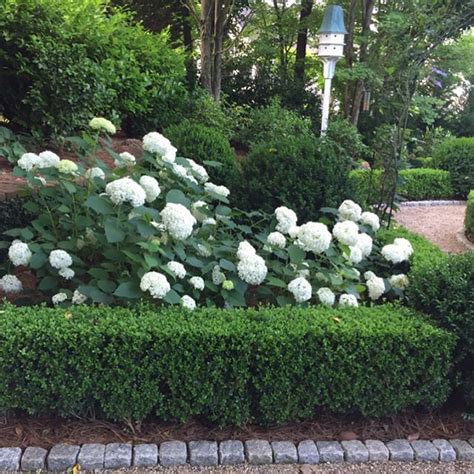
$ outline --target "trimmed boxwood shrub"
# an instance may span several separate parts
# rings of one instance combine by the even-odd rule
[[[443,170],[423,168],[400,170],[400,183],[398,189],[398,194],[408,200],[451,199],[455,196],[451,183],[451,177],[449,172]],[[353,170],[350,174],[350,178],[351,186],[355,193],[355,197],[359,202],[372,204],[377,203],[380,199],[382,184],[382,171],[378,169],[370,171],[368,170]]]
[[[417,265],[410,273],[410,283],[406,294],[409,305],[430,315],[443,327],[455,333],[459,338],[456,353],[457,368],[462,375],[462,382],[466,398],[472,410],[474,406],[474,252],[468,252],[464,254],[447,256],[443,258]]]
[[[201,164],[207,161],[214,161],[221,164],[217,167],[207,166],[208,171],[211,179],[220,184],[223,184],[234,190],[240,178],[240,171],[234,151],[230,145],[229,141],[223,133],[217,129],[200,124],[200,123],[188,120],[183,120],[180,124],[174,125],[166,128],[163,133],[178,149],[178,155],[190,158]]]
[[[466,211],[464,223],[465,227],[466,234],[469,238],[474,239],[474,190],[471,190],[468,196]]]
[[[451,174],[454,191],[456,195],[461,198],[466,198],[470,190],[474,188],[474,137],[464,137],[447,140],[443,142],[436,147],[433,154],[434,162],[436,167],[449,171]]]
[[[370,416],[388,415],[413,406],[433,407],[442,404],[450,392],[448,377],[456,337],[408,309],[389,305],[335,310],[327,308],[293,308],[241,310],[202,309],[191,313],[178,309],[155,310],[139,307],[134,311],[122,308],[94,307],[76,307],[65,310],[42,307],[14,308],[6,304],[0,312],[0,409],[20,409],[32,414],[82,415],[92,413],[109,420],[140,420],[153,413],[163,420],[186,420],[194,416],[201,416],[224,425],[252,422],[268,424],[311,418],[319,407],[335,413],[359,413]]]

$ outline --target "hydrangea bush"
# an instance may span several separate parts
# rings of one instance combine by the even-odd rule
[[[380,301],[400,296],[408,283],[406,273],[412,249],[407,239],[398,239],[381,249],[375,236],[380,226],[377,215],[363,211],[354,201],[344,201],[338,209],[323,209],[327,216],[320,222],[298,223],[298,216],[288,207],[278,207],[272,216],[259,212],[244,213],[229,206],[229,189],[210,182],[206,168],[190,159],[180,157],[168,139],[154,131],[143,137],[143,154],[139,159],[128,153],[117,154],[111,148],[108,133],[115,133],[115,126],[101,117],[90,122],[91,134],[73,138],[80,159],[76,162],[61,159],[54,152],[26,153],[20,158],[14,171],[16,175],[26,177],[29,197],[26,208],[39,216],[26,228],[9,230],[6,234],[17,239],[13,243],[2,242],[3,247],[8,247],[8,261],[1,266],[4,275],[0,280],[0,287],[6,294],[22,291],[22,283],[15,275],[15,267],[29,267],[39,280],[38,289],[56,305],[91,303],[125,304],[144,298],[163,304],[180,304],[191,311],[197,306],[244,306],[262,302],[280,305],[318,303],[326,305],[357,306],[363,300]],[[96,157],[99,141],[108,145],[108,150],[115,161],[115,169],[110,169]]]

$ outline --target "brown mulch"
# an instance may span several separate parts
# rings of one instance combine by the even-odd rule
[[[474,423],[464,419],[460,413],[446,414],[434,414],[409,413],[402,415],[378,419],[323,415],[312,421],[301,422],[266,428],[255,426],[248,426],[241,428],[220,429],[214,425],[195,420],[183,424],[163,423],[151,421],[144,422],[141,426],[131,427],[124,424],[73,419],[19,417],[0,420],[0,447],[15,446],[23,447],[30,446],[48,447],[61,442],[74,444],[119,442],[156,443],[176,439],[187,441],[204,439],[211,440],[239,439],[243,440],[258,438],[270,440],[290,440],[297,442],[306,439],[320,440],[377,439],[384,441],[392,439],[437,439],[468,438],[474,436]]]

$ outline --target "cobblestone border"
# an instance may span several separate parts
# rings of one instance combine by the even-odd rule
[[[399,205],[401,207],[430,207],[438,206],[459,205],[466,204],[466,200],[425,200],[423,201],[410,201],[400,202]]]
[[[124,443],[69,445],[65,444],[54,445],[49,451],[38,447],[17,448],[0,448],[0,471],[31,471],[45,469],[52,471],[65,471],[77,465],[83,470],[118,469],[134,467],[178,466],[185,465],[198,466],[237,465],[247,463],[252,465],[283,464],[353,463],[399,461],[453,462],[458,461],[474,461],[474,438],[467,440],[454,439],[449,441],[444,439],[411,441],[399,439],[384,443],[378,440],[328,441],[305,440],[297,444],[287,441],[248,440],[244,442],[237,440],[229,440],[220,442],[210,441],[167,441],[160,444],[133,444]]]

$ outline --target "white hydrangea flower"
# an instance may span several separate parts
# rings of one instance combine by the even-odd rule
[[[395,238],[394,240],[394,244],[399,246],[403,248],[405,251],[407,260],[413,253],[413,248],[411,244],[407,239],[403,238]]]
[[[341,221],[350,220],[356,222],[360,219],[362,211],[361,207],[352,200],[345,200],[338,209],[338,214]]]
[[[298,236],[299,230],[300,232],[300,227],[298,226],[293,226],[288,230],[288,234],[291,238],[296,239]]]
[[[219,186],[212,183],[206,182],[208,183],[205,183],[204,187],[207,192],[213,193],[223,197],[228,197],[230,193],[230,191],[227,187],[223,186]]]
[[[49,261],[51,266],[59,270],[66,268],[71,266],[73,262],[72,258],[66,251],[59,249],[50,252],[49,257]]]
[[[381,252],[383,257],[387,260],[393,263],[400,263],[408,260],[413,252],[413,248],[408,240],[403,238],[396,238],[393,244],[389,244],[383,247]]]
[[[75,275],[75,271],[69,268],[63,268],[58,271],[59,275],[65,279],[68,280],[72,279]]]
[[[349,246],[350,250],[349,261],[353,264],[357,264],[361,262],[363,258],[363,256],[362,252],[360,248],[355,246]]]
[[[398,274],[396,275],[392,275],[389,279],[389,281],[392,287],[398,289],[403,290],[407,288],[409,284],[409,278],[404,274]]]
[[[144,292],[149,292],[153,298],[158,299],[164,298],[171,288],[166,276],[158,272],[152,271],[144,274],[140,282],[140,289]]]
[[[237,250],[237,254],[236,254],[238,259],[241,260],[249,256],[252,256],[256,254],[256,250],[255,249],[250,243],[246,241],[241,241],[243,242],[240,242]]]
[[[216,264],[213,268],[212,273],[212,280],[214,284],[219,286],[220,285],[226,280],[226,276],[225,275],[221,270],[220,266]]]
[[[380,220],[377,214],[370,212],[363,212],[360,219],[361,223],[365,224],[370,226],[374,232],[377,232],[380,228]]]
[[[366,271],[364,274],[364,279],[366,280],[370,280],[372,278],[376,277],[375,273],[371,271]]]
[[[22,291],[23,287],[21,282],[15,275],[7,274],[0,279],[0,288],[3,292],[7,294],[12,293],[18,293]]]
[[[372,276],[371,278],[367,280],[367,285],[368,289],[369,297],[374,301],[378,299],[384,294],[385,290],[385,286],[384,282],[382,278],[376,276]]]
[[[357,224],[349,220],[345,221],[336,223],[333,229],[333,234],[336,239],[343,244],[350,246],[356,245],[359,233],[359,229]]]
[[[60,161],[60,157],[56,154],[53,152],[47,150],[45,151],[44,151],[39,154],[38,167],[41,168],[57,167],[59,165]]]
[[[144,190],[146,194],[146,202],[150,203],[156,200],[156,198],[160,195],[161,191],[158,181],[154,178],[150,176],[142,176],[139,180],[139,184]]]
[[[367,234],[363,233],[359,234],[358,233],[357,240],[355,246],[356,247],[360,249],[364,258],[369,256],[371,254],[373,245],[373,241],[371,237]]]
[[[172,169],[175,175],[182,178],[188,178],[188,171],[184,166],[174,163],[172,167]]]
[[[308,222],[300,226],[297,236],[297,239],[295,243],[305,251],[310,251],[316,254],[322,253],[329,248],[332,238],[331,234],[325,224],[314,222]]]
[[[319,289],[318,288],[317,295],[320,301],[323,305],[332,306],[334,305],[335,301],[335,295],[331,289],[326,287],[323,287]]]
[[[177,240],[185,240],[193,233],[193,227],[197,222],[195,218],[186,207],[180,204],[172,203],[167,203],[165,207],[160,213],[162,221],[170,235]]]
[[[22,242],[16,239],[11,245],[8,251],[8,256],[14,266],[27,266],[31,260],[32,254],[27,244]]]
[[[175,162],[176,158],[177,150],[174,146],[170,145],[166,150],[164,154],[162,155],[162,159],[163,161],[171,164]]]
[[[204,166],[201,165],[197,163],[193,160],[188,158],[188,162],[194,175],[196,176],[198,181],[202,183],[204,183],[208,181],[209,177],[207,171]]]
[[[188,295],[185,295],[181,297],[181,305],[186,309],[191,311],[195,310],[196,306],[196,303],[194,299]]]
[[[95,117],[89,121],[89,127],[95,130],[104,131],[112,135],[116,133],[116,128],[113,123],[105,118],[101,117]]]
[[[358,307],[358,303],[357,299],[354,295],[350,294],[341,294],[339,298],[339,306],[344,307]]]
[[[191,205],[191,208],[193,216],[200,222],[205,221],[203,220],[207,218],[207,215],[200,211],[200,208],[203,207],[203,208],[207,207],[207,203],[201,200],[198,200]]]
[[[140,185],[130,178],[125,177],[113,181],[107,184],[105,190],[106,193],[114,204],[118,205],[126,202],[130,203],[134,207],[141,207],[145,202],[146,196],[146,192]]]
[[[85,172],[85,177],[88,179],[95,179],[93,178],[105,179],[105,172],[99,167],[92,167]]]
[[[277,231],[273,232],[271,232],[267,237],[267,243],[275,247],[283,249],[286,245],[286,240],[285,236],[281,233]]]
[[[72,297],[72,303],[75,304],[82,304],[87,300],[87,296],[84,295],[77,290],[75,290]]]
[[[205,284],[204,279],[200,277],[194,276],[189,279],[189,282],[192,287],[200,291],[204,290],[205,286]]]
[[[183,279],[186,275],[186,270],[184,266],[184,265],[179,262],[175,261],[172,261],[168,262],[167,267],[171,272],[173,275],[180,279]]]
[[[279,206],[281,207],[276,208],[274,212],[278,223],[276,227],[276,230],[284,234],[289,233],[290,229],[297,226],[297,217],[296,213],[292,210],[284,206]]]
[[[301,303],[310,300],[312,295],[312,287],[310,283],[306,279],[302,277],[298,277],[290,282],[287,287],[288,291],[292,293],[297,303]]]
[[[198,245],[197,243],[197,249],[198,255],[199,255],[206,258],[211,256],[212,255],[212,251],[206,246],[203,244],[199,243]]]
[[[240,260],[237,266],[238,274],[241,279],[245,282],[252,285],[257,285],[261,284],[264,280],[266,276],[268,271],[267,267],[263,258],[255,254],[253,255],[247,254],[244,258]]]
[[[62,292],[61,292],[52,296],[52,303],[55,305],[57,305],[67,300],[68,298],[67,294]]]
[[[143,137],[143,149],[151,153],[155,154],[159,154],[165,162],[171,163],[175,163],[177,149],[173,147],[170,141],[165,137],[157,132],[151,132]]]
[[[202,223],[204,225],[217,225],[217,221],[213,218],[212,217],[208,217],[204,219]]]
[[[32,170],[33,168],[38,166],[40,162],[40,160],[39,156],[33,153],[24,153],[18,161],[17,164],[19,167],[28,172]]]
[[[60,173],[67,174],[74,174],[78,171],[78,167],[77,164],[70,160],[64,159],[60,160],[56,167]]]
[[[119,154],[119,158],[114,160],[114,165],[119,168],[122,168],[134,166],[136,164],[136,160],[135,156],[130,153],[125,151]]]

